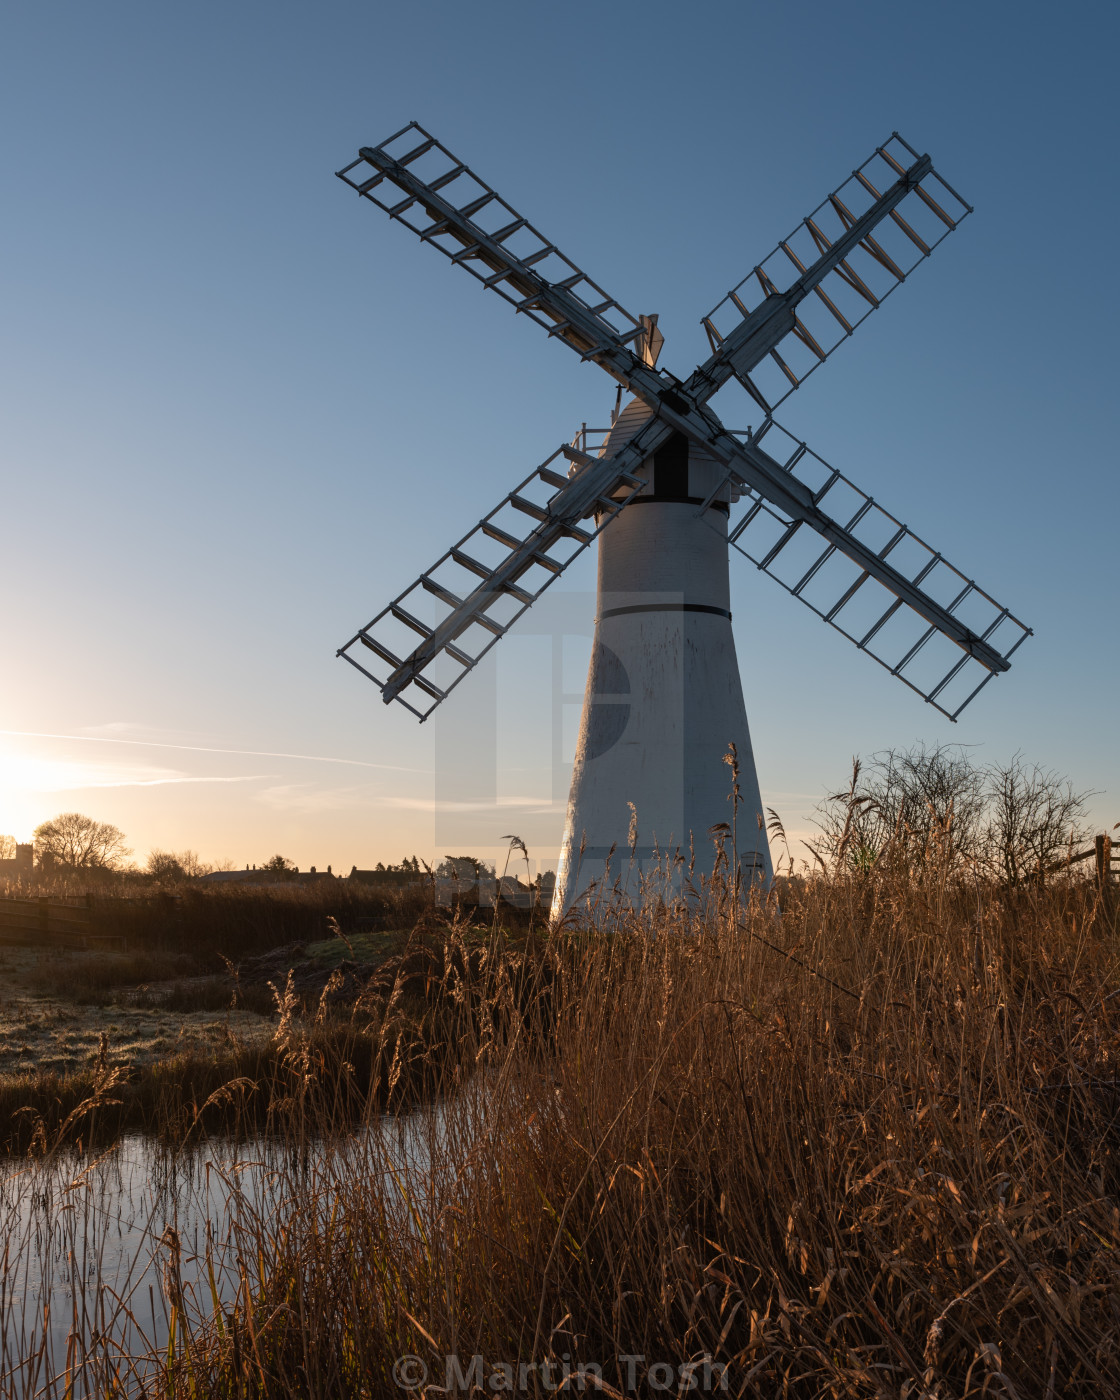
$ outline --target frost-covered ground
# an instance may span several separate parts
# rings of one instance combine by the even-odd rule
[[[0,1076],[20,1075],[40,1070],[62,1073],[83,1068],[99,1058],[103,1034],[106,1038],[109,1062],[150,1063],[171,1055],[222,1047],[233,1035],[242,1040],[270,1034],[270,1018],[245,1009],[231,1009],[232,992],[211,999],[227,1002],[220,1010],[170,1010],[158,1005],[161,988],[183,987],[181,978],[106,989],[99,1004],[89,1001],[90,991],[74,980],[75,1001],[66,998],[68,960],[79,966],[77,956],[58,949],[0,948]]]

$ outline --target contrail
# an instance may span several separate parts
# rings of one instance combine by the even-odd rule
[[[263,751],[178,744],[164,742],[82,735],[0,729],[0,735],[110,744],[238,756],[256,756],[365,767],[370,769],[411,773],[422,773],[430,771],[403,766],[373,763],[366,761],[328,756],[269,751]]]

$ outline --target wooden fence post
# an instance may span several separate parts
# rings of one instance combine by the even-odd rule
[[[1102,893],[1106,892],[1110,884],[1111,864],[1111,840],[1108,833],[1097,835],[1095,843],[1096,851],[1096,866],[1098,886]]]

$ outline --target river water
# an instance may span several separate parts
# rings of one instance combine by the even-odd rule
[[[277,1141],[213,1142],[175,1154],[143,1137],[127,1137],[98,1158],[63,1156],[42,1162],[0,1162],[0,1397],[65,1396],[96,1395],[114,1366],[138,1388],[154,1354],[167,1347],[172,1298],[180,1297],[186,1316],[203,1317],[232,1302],[243,1279],[239,1243],[284,1215],[286,1202],[307,1182],[356,1171],[400,1178],[426,1169],[434,1140],[442,1135],[442,1111],[435,1109],[383,1121],[348,1139],[294,1147]]]

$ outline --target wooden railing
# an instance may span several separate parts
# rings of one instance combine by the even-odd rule
[[[41,896],[26,898],[0,898],[0,944],[62,947],[80,949],[95,948],[124,950],[126,941],[121,934],[101,933],[91,928],[92,897],[70,901]]]
[[[1074,864],[1094,859],[1097,886],[1103,890],[1108,888],[1120,878],[1120,843],[1114,844],[1109,833],[1096,835],[1093,847],[1067,857],[1050,868],[1050,873],[1065,869]]]

